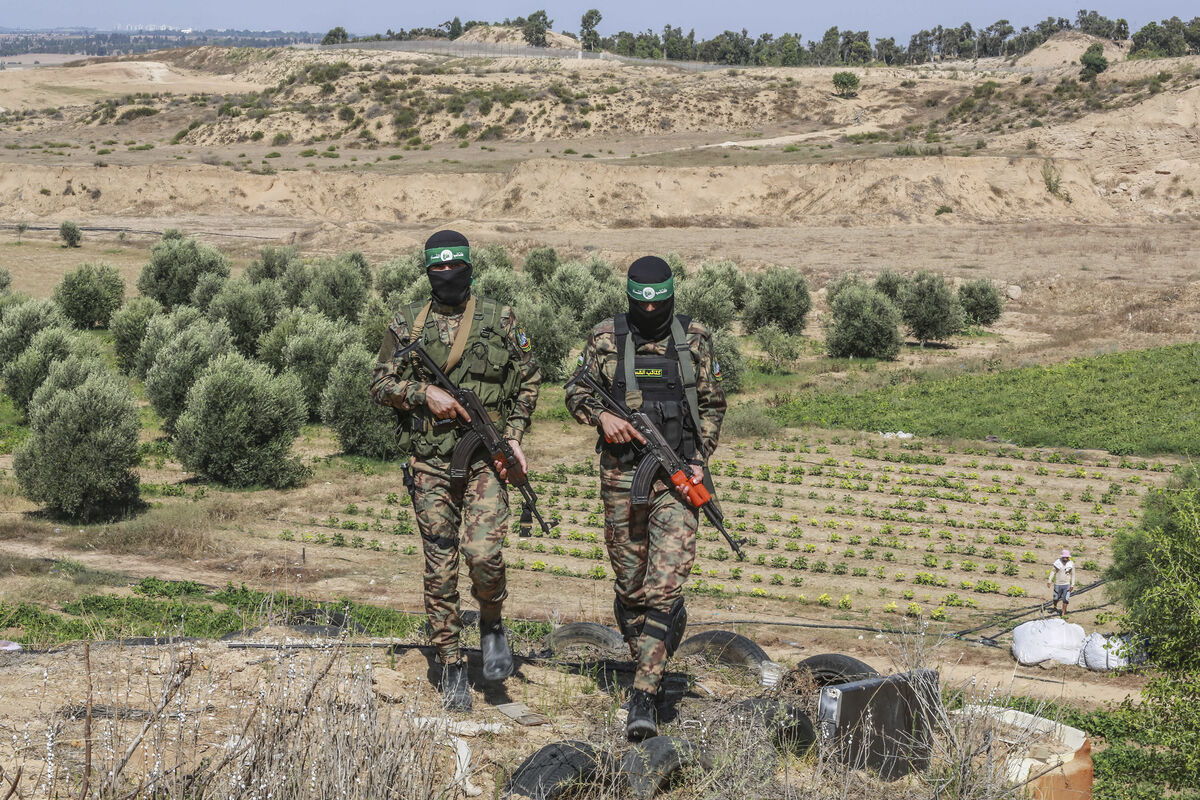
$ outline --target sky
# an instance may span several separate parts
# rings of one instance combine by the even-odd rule
[[[583,11],[596,7],[604,16],[597,29],[603,37],[621,31],[661,30],[665,24],[696,31],[697,37],[708,38],[725,30],[747,29],[753,37],[763,32],[800,34],[806,39],[818,39],[827,28],[836,25],[843,29],[869,30],[874,37],[893,36],[900,40],[923,28],[968,22],[981,27],[1006,18],[1018,29],[1052,15],[1073,18],[1080,7],[1092,8],[1111,18],[1126,17],[1133,32],[1147,22],[1177,16],[1188,20],[1200,13],[1200,6],[1193,0],[1140,0],[1136,2],[1104,2],[1081,0],[1011,0],[1000,2],[862,0],[849,4],[751,0],[735,3],[703,4],[673,0],[651,3],[632,0],[590,0],[586,2],[554,2],[550,0],[462,0],[438,4],[369,0],[344,3],[325,0],[293,0],[283,4],[258,0],[212,0],[185,2],[174,0],[0,0],[0,28],[43,28],[72,25],[105,29],[133,25],[168,25],[173,27],[302,30],[322,32],[339,25],[359,36],[393,29],[435,26],[452,17],[493,21],[521,16],[543,7],[554,22],[553,29],[577,32]]]

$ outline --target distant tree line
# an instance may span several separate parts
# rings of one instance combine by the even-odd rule
[[[299,43],[312,43],[320,40],[320,34],[304,32],[217,30],[187,33],[169,30],[152,32],[55,34],[51,33],[11,34],[0,37],[0,57],[36,53],[79,54],[90,56],[126,55],[176,47],[212,45],[219,46],[281,47]]]
[[[892,37],[871,37],[869,32],[830,27],[818,40],[807,40],[799,33],[761,33],[756,39],[746,31],[726,31],[709,39],[698,38],[692,29],[685,34],[682,27],[667,25],[659,32],[649,29],[642,32],[622,31],[602,38],[596,30],[602,15],[594,8],[583,14],[577,38],[585,50],[602,49],[616,54],[640,58],[698,61],[736,66],[852,66],[872,64],[907,65],[943,60],[1017,56],[1031,51],[1057,33],[1071,30],[1114,41],[1126,41],[1132,34],[1125,18],[1111,19],[1094,10],[1080,9],[1074,19],[1050,16],[1034,25],[1017,28],[1006,18],[980,29],[967,22],[956,27],[939,25],[913,33],[907,44]],[[1133,57],[1164,57],[1200,53],[1200,16],[1186,23],[1176,16],[1158,23],[1152,22],[1133,34]],[[493,23],[455,18],[435,28],[402,29],[366,38],[399,40],[429,38],[455,39],[475,26],[493,24],[522,28],[527,42],[544,46],[544,33],[551,23],[540,10],[527,16]]]

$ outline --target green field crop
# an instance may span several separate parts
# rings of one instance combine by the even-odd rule
[[[832,390],[797,394],[775,412],[787,425],[809,424],[865,430],[902,430],[925,435],[983,439],[991,434],[1024,446],[1058,446],[1107,450],[1113,453],[1197,453],[1200,449],[1200,344],[1187,344],[1085,358],[1058,365],[1007,370],[994,374],[920,380],[913,383],[852,394]]]

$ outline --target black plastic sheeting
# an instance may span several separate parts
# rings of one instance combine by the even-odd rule
[[[824,746],[840,761],[854,768],[874,770],[882,779],[890,781],[927,768],[930,761],[934,715],[940,703],[938,673],[934,670],[915,670],[884,677],[877,677],[823,688],[818,703],[818,734]]]

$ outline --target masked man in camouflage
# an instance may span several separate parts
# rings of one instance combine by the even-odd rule
[[[648,505],[631,506],[631,483],[638,458],[635,443],[645,441],[629,423],[606,410],[587,388],[577,383],[566,393],[567,408],[579,422],[598,428],[602,495],[605,508],[605,541],[615,575],[614,614],[638,668],[628,708],[627,735],[632,741],[656,735],[658,693],[667,660],[682,639],[686,621],[682,586],[694,563],[698,511],[674,491],[663,473],[654,484]],[[691,464],[695,475],[703,474],[707,458],[715,449],[726,406],[710,334],[704,326],[674,312],[673,279],[669,265],[658,257],[643,257],[631,264],[627,279],[628,311],[593,328],[580,360],[591,365],[593,377],[626,407],[645,411],[677,453]]]
[[[472,293],[472,263],[467,239],[455,231],[439,231],[427,240],[424,253],[431,294],[430,301],[414,303],[401,311],[386,329],[370,391],[376,402],[396,408],[401,451],[412,456],[409,485],[425,557],[424,584],[425,607],[442,667],[441,686],[444,706],[453,710],[470,710],[472,701],[460,640],[461,624],[458,587],[459,553],[465,555],[475,599],[479,602],[483,675],[486,680],[503,680],[513,672],[513,661],[502,624],[502,605],[507,595],[502,543],[508,530],[509,502],[506,488],[494,470],[505,473],[500,464],[488,464],[486,449],[480,449],[464,481],[451,481],[450,456],[467,429],[457,423],[469,419],[466,410],[432,380],[414,359],[396,360],[394,354],[420,336],[424,349],[457,386],[475,390],[511,445],[523,470],[526,465],[520,442],[536,405],[541,377],[527,334],[519,325],[511,308]]]

